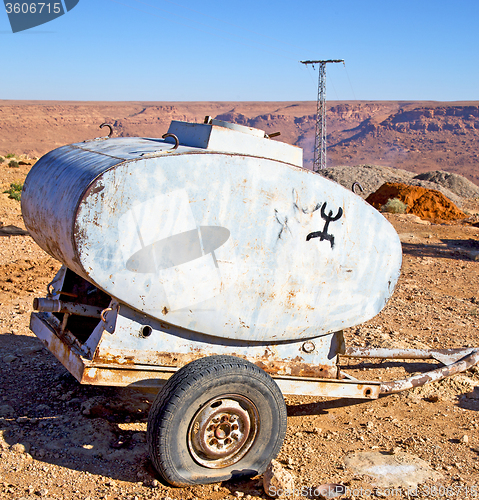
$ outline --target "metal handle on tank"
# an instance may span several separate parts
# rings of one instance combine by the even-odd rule
[[[110,131],[107,137],[108,138],[110,138],[111,137],[113,133],[113,129],[111,125],[107,123],[102,123],[99,128],[108,127]]]
[[[179,144],[179,140],[177,136],[173,134],[169,133],[167,133],[163,135],[162,138],[165,139],[169,137],[173,138],[175,140],[175,144],[171,150],[175,150],[178,148]]]

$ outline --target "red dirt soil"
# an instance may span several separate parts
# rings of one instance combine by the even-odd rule
[[[468,217],[460,209],[440,192],[436,190],[432,190],[417,186],[411,186],[400,183],[385,183],[375,192],[370,195],[366,200],[378,210],[390,199],[398,199],[407,205],[406,213],[416,215],[423,219],[438,220],[447,221],[461,219]]]

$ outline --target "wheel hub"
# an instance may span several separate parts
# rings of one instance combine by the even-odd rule
[[[256,435],[259,423],[258,413],[253,403],[246,398],[237,395],[233,396],[216,398],[207,403],[197,414],[191,423],[188,439],[189,449],[195,460],[202,465],[211,468],[221,468],[235,463],[241,459],[250,448]]]

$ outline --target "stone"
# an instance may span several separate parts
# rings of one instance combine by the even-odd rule
[[[397,446],[392,448],[387,452],[391,455],[397,455],[401,450],[401,448]]]
[[[466,394],[466,398],[470,399],[479,400],[479,386],[475,386],[473,390],[473,391],[470,392]]]
[[[3,359],[4,362],[7,363],[11,363],[17,360],[17,358],[16,356],[12,354],[7,354]]]
[[[263,488],[266,494],[267,495],[272,498],[286,498],[291,497],[295,489],[295,482],[292,473],[284,469],[278,461],[272,460],[268,466],[263,476]]]
[[[460,439],[460,442],[466,444],[469,442],[469,437],[467,435],[463,435]]]
[[[48,405],[44,404],[41,404],[36,407],[36,411],[37,411],[41,412],[50,410],[50,407]]]
[[[11,450],[17,453],[24,454],[29,452],[30,450],[30,444],[28,443],[17,443],[13,445],[12,444]]]
[[[133,441],[138,443],[142,443],[146,442],[146,433],[144,432],[137,432],[133,434],[132,439]]]
[[[408,446],[413,446],[416,442],[416,440],[411,436],[410,436],[404,440],[404,444]]]
[[[5,405],[0,405],[0,417],[13,417],[15,411],[13,407],[7,404],[3,404]]]

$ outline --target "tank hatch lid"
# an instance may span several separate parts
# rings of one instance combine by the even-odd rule
[[[203,124],[178,121],[172,121],[168,130],[168,134],[174,134],[178,139],[180,144],[184,146],[199,148],[212,151],[251,155],[283,162],[302,167],[302,148],[270,139],[264,131],[254,128],[213,119],[208,122]]]

